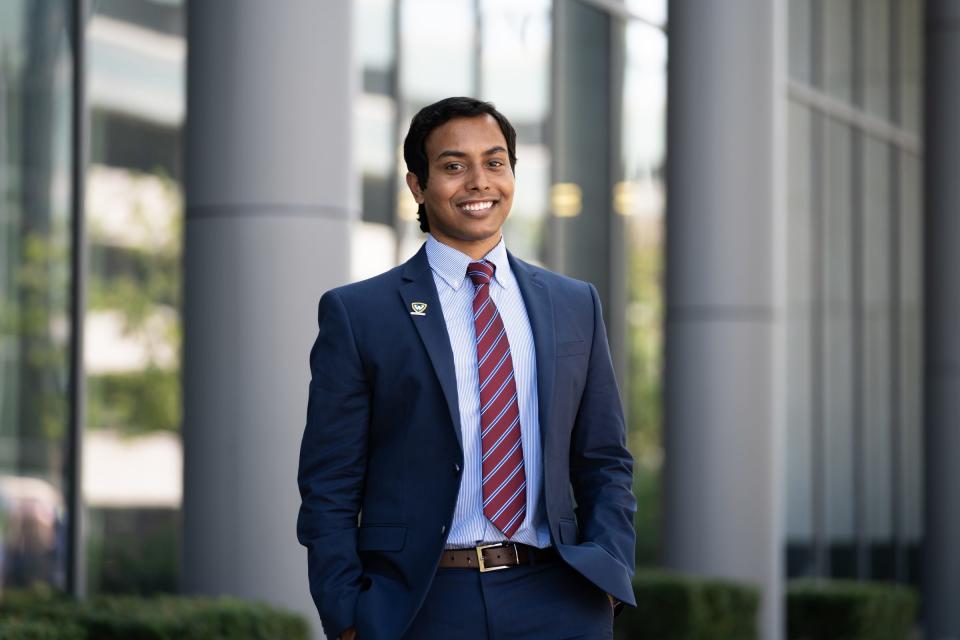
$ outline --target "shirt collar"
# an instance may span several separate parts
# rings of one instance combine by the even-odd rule
[[[437,240],[429,233],[426,242],[426,253],[431,269],[438,275],[454,290],[458,290],[467,277],[466,273],[468,265],[474,261],[471,257]],[[486,254],[483,258],[496,266],[494,279],[502,288],[508,288],[514,283],[514,277],[510,268],[508,256],[502,235],[497,245]]]

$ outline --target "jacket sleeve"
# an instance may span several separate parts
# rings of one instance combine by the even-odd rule
[[[593,305],[594,327],[585,386],[572,433],[570,469],[582,542],[597,545],[608,553],[623,569],[627,583],[634,570],[635,544],[634,514],[636,510],[636,501],[632,491],[633,459],[626,445],[626,427],[619,393],[614,373],[598,294],[593,285],[589,285]],[[632,593],[613,595],[627,602],[633,603]]]
[[[362,568],[357,552],[357,527],[364,482],[369,419],[370,392],[345,306],[335,291],[329,291],[320,299],[318,315],[319,332],[310,354],[311,379],[309,389],[306,423],[300,451],[298,482],[302,502],[297,523],[298,540],[308,549],[308,568],[310,589],[327,637],[336,638],[344,630],[354,625],[355,606],[361,587]]]

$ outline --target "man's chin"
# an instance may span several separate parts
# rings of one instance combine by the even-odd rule
[[[441,232],[432,226],[430,231],[436,240],[459,249],[468,254],[467,247],[481,247],[487,250],[492,249],[500,241],[501,235],[501,229],[497,226],[493,231],[489,230],[479,231],[475,229],[469,230],[460,229],[447,232]]]
[[[499,240],[501,236],[501,228],[499,226],[492,230],[488,230],[483,232],[469,233],[462,234],[459,239],[464,242],[468,242],[472,244],[480,244],[489,243],[496,244]]]

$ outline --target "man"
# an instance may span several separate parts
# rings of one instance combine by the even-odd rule
[[[625,427],[596,289],[524,262],[507,253],[501,233],[514,194],[515,130],[491,104],[468,98],[450,98],[424,108],[414,117],[404,144],[408,186],[419,205],[420,227],[431,234],[419,252],[404,264],[375,278],[328,291],[319,303],[319,333],[310,355],[312,375],[298,479],[303,502],[298,519],[298,540],[308,548],[309,582],[328,638],[399,639],[611,638],[614,609],[622,602],[635,604],[630,581],[634,554],[632,460],[625,446]]]

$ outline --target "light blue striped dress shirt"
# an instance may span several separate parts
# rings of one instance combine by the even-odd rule
[[[456,373],[464,457],[464,468],[452,524],[446,543],[447,548],[471,547],[481,543],[498,542],[507,538],[483,515],[481,481],[480,403],[473,308],[474,286],[466,275],[467,267],[474,259],[428,235],[425,252],[432,270],[452,348]],[[538,407],[537,378],[534,341],[522,294],[510,267],[503,238],[484,258],[496,266],[494,280],[491,284],[490,295],[502,318],[511,350],[517,388],[527,497],[526,513],[523,523],[510,540],[543,548],[551,544],[541,493],[543,481]]]

